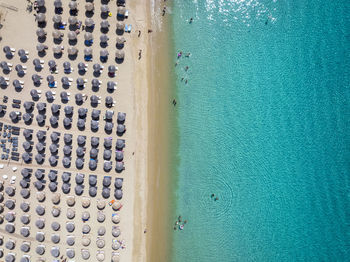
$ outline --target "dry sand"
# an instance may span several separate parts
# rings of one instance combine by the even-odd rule
[[[120,226],[122,234],[119,239],[125,241],[126,249],[116,251],[120,254],[121,261],[144,261],[146,254],[146,240],[144,232],[146,225],[146,220],[148,140],[148,92],[150,71],[149,66],[150,53],[148,29],[150,24],[149,17],[149,6],[142,1],[127,3],[127,8],[130,12],[129,18],[124,21],[133,26],[132,32],[123,34],[126,39],[125,48],[125,59],[123,63],[118,65],[114,62],[115,45],[116,5],[113,0],[109,4],[113,16],[108,19],[111,25],[109,33],[109,59],[99,79],[103,82],[98,94],[103,102],[96,108],[101,110],[100,130],[96,133],[89,131],[92,109],[89,98],[81,107],[88,108],[88,115],[86,123],[86,131],[82,132],[76,128],[78,105],[77,107],[73,96],[77,93],[83,93],[90,97],[95,93],[91,90],[92,68],[93,63],[99,63],[99,38],[101,34],[99,30],[101,1],[95,1],[95,14],[93,18],[96,23],[93,48],[94,56],[93,62],[89,62],[89,69],[83,78],[87,79],[87,87],[82,91],[77,90],[75,83],[66,91],[70,93],[70,100],[67,104],[62,104],[59,94],[64,91],[61,87],[60,78],[64,76],[62,64],[66,61],[70,62],[75,71],[67,76],[75,80],[78,76],[77,69],[77,63],[83,61],[84,38],[84,32],[79,33],[76,47],[80,50],[76,61],[70,61],[66,53],[69,46],[67,37],[68,29],[63,30],[64,34],[62,44],[65,48],[62,58],[56,60],[58,65],[58,74],[54,75],[58,85],[54,103],[62,105],[58,128],[50,128],[46,141],[47,147],[45,163],[39,166],[35,161],[29,165],[19,162],[1,160],[0,163],[5,165],[4,169],[0,170],[0,175],[17,176],[15,184],[17,190],[16,195],[17,203],[14,210],[17,214],[16,223],[16,233],[22,225],[19,219],[22,213],[18,205],[23,201],[19,195],[20,188],[19,183],[21,178],[20,171],[25,167],[36,169],[44,167],[46,176],[51,169],[57,170],[61,175],[63,171],[72,172],[72,180],[77,172],[85,174],[85,182],[86,188],[82,196],[88,196],[88,174],[94,174],[98,176],[98,194],[95,198],[91,198],[91,205],[88,209],[92,218],[87,222],[91,227],[90,235],[92,242],[88,248],[91,253],[91,261],[95,261],[97,249],[95,241],[97,234],[97,229],[101,224],[96,221],[96,200],[101,198],[101,185],[104,174],[112,176],[112,184],[116,176],[124,179],[123,190],[123,209],[119,212],[121,219]],[[29,61],[23,64],[27,66],[27,74],[20,79],[14,70],[5,77],[10,77],[10,86],[0,90],[0,96],[6,95],[10,98],[7,107],[7,113],[0,121],[6,124],[12,124],[8,117],[9,112],[16,110],[11,108],[12,99],[22,99],[22,106],[20,110],[24,114],[23,101],[32,101],[29,92],[33,87],[31,77],[35,72],[33,67],[32,60],[38,57],[36,49],[37,39],[35,32],[37,26],[33,14],[26,11],[27,2],[22,0],[0,0],[0,7],[3,27],[0,31],[2,47],[6,45],[17,49],[24,49],[29,51]],[[112,95],[117,105],[113,108],[116,117],[117,112],[125,112],[127,131],[122,138],[126,140],[125,155],[124,159],[126,170],[120,174],[116,174],[113,170],[107,174],[103,171],[103,138],[113,136],[113,141],[116,142],[116,135],[106,135],[103,130],[104,122],[102,118],[107,109],[104,105],[104,100],[107,95],[106,86],[108,80],[119,82],[116,90]],[[47,208],[45,217],[47,225],[43,231],[46,235],[46,253],[41,258],[53,258],[49,252],[53,244],[50,239],[53,232],[50,227],[51,221],[58,221],[61,225],[60,231],[61,241],[58,245],[63,256],[67,247],[65,242],[66,238],[65,224],[68,220],[66,216],[66,197],[60,189],[62,182],[59,177],[58,190],[61,194],[62,200],[60,204],[61,214],[58,219],[54,219],[51,213],[52,204],[51,199],[52,194],[46,186],[46,199],[42,204]],[[51,89],[47,86],[46,77],[49,73],[47,62],[53,58],[52,47],[54,43],[52,38],[54,9],[51,1],[46,1],[47,37],[45,44],[49,46],[46,56],[40,59],[45,60],[45,68],[38,74],[44,77],[41,87],[35,88],[43,92],[39,102],[46,102],[48,106],[47,126],[51,111],[45,97],[45,92]],[[81,214],[85,210],[81,205],[82,197],[77,197],[75,222],[76,226],[74,233],[76,240],[74,247],[76,254],[76,261],[81,261],[80,251],[83,247],[80,240],[82,227]],[[53,168],[48,163],[49,152],[48,147],[51,143],[49,136],[54,131],[61,132],[58,166]],[[78,135],[87,135],[85,162],[84,168],[79,171],[75,169],[75,159],[76,139]],[[72,167],[68,169],[63,167],[62,163],[63,133],[73,133]],[[107,205],[105,209],[106,220],[103,224],[107,231],[105,236],[106,246],[101,249],[106,254],[106,261],[110,261],[112,237],[110,232],[112,227],[111,216],[114,211]],[[94,171],[89,170],[88,166],[90,146],[90,139],[93,135],[100,137],[98,168]],[[29,253],[33,261],[37,261],[40,256],[35,253],[35,248],[39,243],[34,240],[36,229],[34,223],[38,216],[32,207],[30,211],[32,218],[30,223],[31,235],[28,239],[32,247]],[[0,226],[4,239],[4,243],[10,238],[15,239],[17,243],[15,249],[10,251],[3,247],[5,255],[10,252],[16,254],[18,260],[25,254],[19,250],[23,238],[18,234],[6,234],[3,230],[5,223]],[[71,130],[65,130],[62,123],[64,113],[62,108],[66,105],[74,106],[73,124]],[[19,147],[20,153],[24,152],[22,146],[23,140],[22,131],[25,127],[35,130],[46,130],[45,126],[40,128],[35,121],[29,126],[22,121],[15,125],[21,127],[21,134],[19,140]],[[107,75],[107,67],[112,64],[117,65],[119,69],[115,78],[110,79]],[[24,89],[20,92],[15,92],[11,82],[15,79],[24,80]],[[79,1],[78,7],[81,11],[78,16],[79,20],[85,21],[84,8],[85,1]],[[35,196],[36,190],[31,183],[32,194],[28,201],[35,207],[38,203]],[[68,20],[68,5],[69,1],[63,0],[64,11],[62,17],[64,22]],[[17,54],[10,61],[14,66],[21,63]],[[8,61],[0,50],[0,60]],[[142,49],[142,58],[138,61],[138,52]],[[5,188],[9,183],[9,179],[4,180]],[[14,166],[18,167],[18,171],[11,171]],[[139,39],[137,30],[141,30],[141,36]],[[109,200],[113,199],[113,189],[111,195]],[[71,182],[74,190],[75,182]],[[37,154],[35,148],[32,153]],[[38,142],[35,136],[34,143]],[[34,115],[38,113],[35,108]],[[32,182],[36,180],[33,176]],[[73,190],[70,195],[74,194]]]

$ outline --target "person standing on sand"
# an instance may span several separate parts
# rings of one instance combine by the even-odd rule
[[[138,30],[138,37],[142,36],[141,35],[141,30]]]

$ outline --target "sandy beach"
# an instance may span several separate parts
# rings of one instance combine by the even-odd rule
[[[64,49],[61,58],[55,58],[52,49],[55,44],[52,35],[54,30],[52,19],[55,10],[52,2],[46,4],[46,39],[43,43],[48,46],[45,56],[39,57],[36,48],[38,43],[36,31],[35,11],[28,12],[26,1],[16,0],[2,0],[0,4],[1,20],[2,27],[0,31],[2,45],[17,49],[14,57],[8,60],[1,51],[0,60],[13,64],[11,73],[2,76],[10,79],[8,87],[1,90],[1,98],[8,96],[6,114],[0,120],[3,124],[19,127],[21,131],[18,137],[18,153],[22,154],[25,152],[22,146],[25,140],[22,134],[24,129],[33,129],[33,159],[36,154],[35,145],[39,142],[35,135],[39,130],[46,131],[46,150],[45,159],[42,164],[37,164],[35,160],[27,164],[20,158],[18,162],[11,160],[0,160],[3,167],[0,172],[4,188],[11,186],[17,191],[13,197],[4,194],[4,203],[8,198],[16,198],[16,205],[12,211],[16,214],[15,233],[9,233],[4,229],[6,220],[0,226],[0,232],[6,244],[11,238],[17,243],[11,251],[2,245],[3,257],[14,253],[17,260],[27,255],[31,261],[48,261],[54,257],[50,252],[53,247],[58,247],[63,258],[67,258],[65,249],[75,249],[75,260],[80,262],[82,250],[88,249],[92,260],[98,259],[111,260],[113,252],[119,256],[121,261],[145,261],[146,253],[146,235],[143,231],[147,228],[148,152],[148,103],[150,76],[150,40],[147,31],[150,25],[149,5],[138,3],[126,3],[126,8],[129,12],[129,17],[122,22],[132,25],[131,32],[122,34],[126,41],[124,46],[125,60],[119,64],[114,61],[116,35],[115,31],[116,25],[117,4],[113,1],[108,4],[112,16],[108,18],[110,24],[108,45],[105,49],[110,53],[107,62],[101,63],[99,57],[100,50],[99,39],[101,33],[99,29],[101,1],[95,1],[95,13],[92,17],[97,25],[92,33],[94,41],[93,48],[93,60],[89,62],[87,72],[82,76],[78,74],[77,64],[84,61],[84,31],[80,30],[75,46],[79,51],[75,60],[68,59],[67,51],[70,46],[67,37],[69,29],[60,30],[63,34],[61,45]],[[104,138],[112,137],[114,143],[118,137],[113,130],[111,135],[105,134],[103,116],[108,109],[114,111],[114,120],[120,111],[126,114],[125,126],[127,130],[121,138],[125,140],[126,146],[123,151],[125,170],[117,174],[113,169],[109,172],[104,171],[104,164],[103,144]],[[17,111],[24,115],[23,102],[32,100],[30,92],[33,88],[41,91],[40,99],[34,103],[45,102],[47,110],[45,126],[40,127],[35,119],[38,111],[33,112],[34,117],[30,126],[21,120],[14,124],[9,117],[10,111]],[[46,199],[40,202],[33,183],[36,179],[34,174],[37,169],[45,169],[46,180],[51,169],[58,172],[57,187],[61,197],[60,203],[54,205],[51,200],[53,194],[46,185],[44,191]],[[41,229],[45,236],[44,244],[46,248],[45,255],[39,255],[36,251],[37,246],[42,244],[34,238],[38,230],[35,223],[39,217],[35,210],[37,204],[45,207],[45,228]],[[97,222],[99,200],[103,200],[101,193],[104,176],[110,176],[112,180],[111,196],[105,200],[106,207],[102,209],[107,219],[102,223]],[[107,204],[114,198],[113,185],[115,178],[122,178],[123,182],[121,202],[123,206],[117,213]],[[33,169],[33,173],[29,187],[31,194],[29,198],[24,200],[20,195],[21,170],[25,168]],[[30,233],[29,237],[24,237],[18,233],[22,226],[20,218],[23,213],[19,204],[24,201],[28,202],[32,208],[27,213],[31,218],[29,225]],[[67,168],[63,166],[63,136],[68,133],[73,136],[71,166]],[[78,135],[86,136],[84,167],[78,170],[75,166]],[[100,141],[97,162],[97,168],[92,171],[89,167],[89,153],[91,149],[90,141],[92,137],[98,137]],[[50,135],[55,132],[60,133],[60,139],[58,145],[58,160],[56,166],[51,166],[49,162],[51,140]],[[119,226],[121,233],[117,238],[124,248],[112,250],[112,242],[116,239],[110,232],[115,225],[110,217],[116,213],[120,216]],[[105,67],[98,79],[102,82],[98,92],[91,91],[91,82],[95,77],[92,68],[94,63],[99,63]],[[47,84],[46,78],[49,74],[48,60],[56,60],[58,72],[53,74],[58,88],[50,88]],[[60,177],[63,172],[71,172],[71,191],[67,195],[61,192],[62,181]],[[95,132],[90,131],[90,116],[93,109],[100,110],[100,128]],[[84,174],[84,192],[78,197],[74,192],[74,179],[77,173]],[[67,222],[74,222],[76,228],[73,234],[76,239],[74,246],[68,246],[66,242],[67,234],[65,228]],[[67,129],[62,124],[65,106],[72,106],[74,111],[71,128]],[[61,107],[57,127],[50,127],[51,105],[56,104]],[[84,108],[88,110],[85,130],[78,130],[78,108]],[[97,197],[89,196],[89,175],[97,175]],[[74,219],[68,219],[66,215],[69,207],[65,202],[74,195],[76,202],[73,207],[76,213]],[[78,10],[77,19],[85,23],[85,2],[78,2]],[[41,73],[36,72],[32,62],[35,57],[45,61]],[[104,226],[107,233],[103,234],[104,247],[99,247],[96,242],[100,237],[97,228]],[[62,21],[67,22],[69,17],[68,1],[63,1]],[[66,91],[61,86],[61,79],[64,75],[74,80]],[[19,48],[28,51],[28,61],[23,64],[17,54]],[[19,78],[14,67],[18,64],[26,65],[26,74]],[[33,87],[32,76],[35,72],[43,78],[40,87]],[[119,67],[114,78],[109,77],[106,70],[110,64]],[[87,80],[84,90],[77,90],[75,80],[80,77]],[[84,94],[87,99],[78,107],[75,102],[75,96],[78,92]],[[21,92],[15,91],[11,81],[16,79],[24,82]],[[112,94],[106,90],[107,81],[117,81],[117,87]],[[116,104],[111,108],[105,108],[104,103],[106,96],[111,96]],[[73,71],[67,75],[64,71],[62,65],[66,61],[70,62]],[[96,106],[90,105],[90,98],[94,95],[100,97],[100,103]],[[24,253],[20,248],[23,241],[29,242],[31,247],[29,251]],[[51,103],[47,101],[45,95],[47,91],[53,91],[55,99]],[[15,109],[11,107],[13,99],[21,100],[21,108]],[[63,103],[59,95],[64,91],[68,93],[69,101]],[[54,207],[59,208],[61,213],[57,218],[52,216],[51,212]],[[88,210],[90,217],[86,223],[82,222],[81,215]],[[51,241],[52,234],[57,234],[62,238],[58,244]],[[81,239],[83,235],[91,238],[91,243],[86,247]],[[57,232],[49,226],[54,222],[59,222],[61,227]],[[91,203],[89,207],[82,207],[85,198],[89,198]],[[88,234],[81,234],[87,223],[91,229]],[[112,149],[112,163],[114,158],[114,153]],[[142,34],[138,37],[138,29]],[[4,215],[8,211],[5,206]],[[140,49],[142,54],[139,60]]]

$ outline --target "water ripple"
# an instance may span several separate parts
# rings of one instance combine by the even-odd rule
[[[207,214],[217,220],[220,220],[226,218],[228,213],[232,212],[232,207],[234,199],[234,193],[233,189],[229,183],[223,178],[217,175],[216,175],[206,184],[205,188],[202,188],[201,194],[199,198],[199,205],[201,209],[209,210],[211,211]],[[214,200],[217,196],[219,200]],[[215,196],[211,196],[213,193]]]

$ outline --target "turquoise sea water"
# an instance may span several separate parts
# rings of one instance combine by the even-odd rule
[[[293,1],[223,0],[173,0],[173,6],[169,7],[173,29],[174,53],[180,51],[192,53],[189,58],[174,59],[177,82],[177,119],[179,143],[177,168],[173,170],[177,178],[175,221],[178,214],[188,221],[183,231],[174,230],[172,260],[181,262],[216,261],[350,261],[350,39],[350,6],[348,0],[297,0]],[[187,23],[190,17],[194,18],[193,24]],[[219,198],[216,202],[210,194],[214,194]]]

